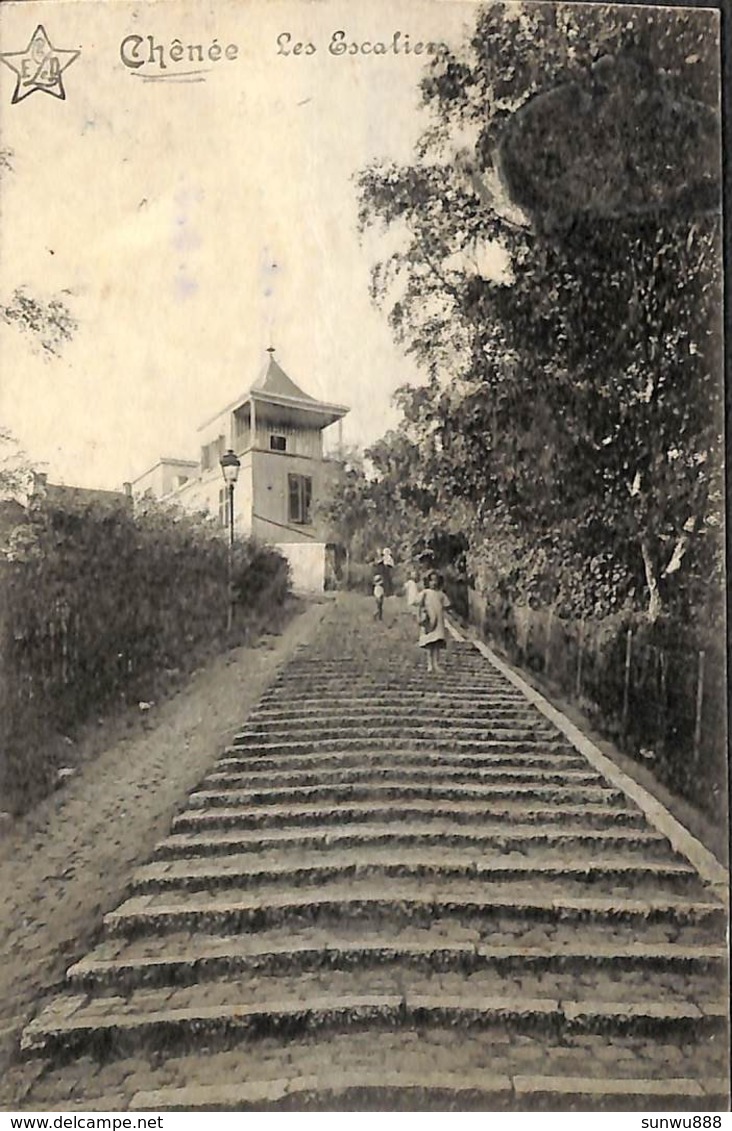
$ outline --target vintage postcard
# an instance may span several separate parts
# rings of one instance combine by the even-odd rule
[[[0,1108],[6,1112],[135,1113],[131,1126],[161,1126],[177,1112],[472,1111],[493,1113],[617,1112],[689,1114],[684,1126],[720,1128],[729,1111],[727,769],[720,11],[702,7],[511,0],[61,0],[10,2],[0,7]]]

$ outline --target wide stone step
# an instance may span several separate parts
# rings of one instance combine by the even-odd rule
[[[465,696],[466,691],[476,696],[495,697],[499,700],[518,702],[527,702],[524,694],[501,675],[496,676],[465,673],[455,670],[434,680],[421,666],[409,673],[395,676],[387,672],[368,674],[362,672],[342,672],[337,676],[331,676],[325,685],[315,673],[287,679],[283,677],[269,684],[265,697],[286,700],[287,693],[299,694],[306,693],[322,702],[335,694],[343,696],[373,696],[377,694],[389,694],[396,697],[406,693],[437,699],[447,696]]]
[[[305,680],[316,681],[320,679],[345,681],[352,680],[369,683],[385,679],[404,681],[414,680],[427,685],[433,684],[444,686],[464,678],[468,681],[488,685],[506,687],[508,682],[500,672],[489,665],[478,663],[466,664],[463,658],[455,654],[451,655],[449,649],[443,654],[442,671],[437,681],[426,671],[424,653],[416,649],[409,653],[401,652],[393,645],[384,653],[372,652],[368,660],[361,659],[353,661],[323,658],[307,666],[291,662],[281,668],[272,684],[277,685],[290,681]]]
[[[508,726],[467,723],[447,723],[442,719],[435,723],[416,723],[414,719],[392,722],[386,718],[378,723],[337,721],[331,725],[320,719],[314,719],[309,724],[293,719],[284,724],[251,723],[241,728],[234,738],[235,745],[250,743],[316,739],[385,739],[414,736],[418,740],[435,736],[441,741],[447,737],[451,740],[496,739],[502,742],[525,742],[558,741],[557,731],[548,726]]]
[[[248,719],[249,724],[295,723],[300,725],[320,723],[367,723],[371,722],[400,723],[431,723],[448,726],[452,724],[486,722],[502,726],[540,726],[556,734],[557,730],[531,707],[497,707],[489,703],[472,702],[461,705],[452,704],[447,711],[445,705],[435,705],[431,702],[405,704],[400,701],[382,703],[374,708],[370,700],[365,699],[359,703],[333,703],[328,700],[319,702],[317,707],[297,704],[265,708],[259,707],[252,711]]]
[[[272,753],[281,758],[287,754],[344,753],[360,751],[364,753],[393,753],[397,751],[425,751],[433,753],[446,752],[456,757],[462,754],[500,754],[513,753],[518,758],[524,754],[566,754],[572,749],[569,743],[554,739],[536,739],[519,741],[503,739],[450,739],[447,734],[433,739],[423,739],[412,734],[368,739],[361,737],[345,736],[340,739],[300,739],[292,735],[281,741],[271,741],[263,736],[256,740],[236,741],[227,749],[227,753],[241,755],[244,751],[264,757]]]
[[[357,695],[351,687],[350,691],[329,695],[327,699],[307,694],[289,694],[285,696],[268,692],[260,698],[256,712],[266,717],[283,713],[297,714],[327,710],[353,712],[361,709],[405,711],[416,710],[469,712],[473,709],[480,710],[486,709],[497,718],[509,716],[536,718],[536,710],[519,691],[488,695],[484,697],[471,692],[459,692],[445,693],[414,690],[384,690],[375,694],[364,692]]]
[[[584,971],[641,971],[650,976],[657,972],[705,973],[724,978],[727,951],[723,945],[640,942],[629,936],[608,941],[586,932],[537,944],[519,938],[505,943],[470,939],[470,932],[440,920],[426,930],[405,930],[390,936],[362,930],[358,935],[335,926],[327,932],[314,928],[297,932],[275,931],[224,937],[177,934],[131,940],[109,939],[68,970],[67,981],[72,990],[114,989],[117,994],[145,986],[180,985],[256,972],[288,975],[327,970],[358,970],[385,966],[434,971],[458,971],[468,975],[485,969],[506,973],[564,972],[576,975]]]
[[[365,663],[370,660],[374,665],[371,674],[392,673],[423,673],[424,662],[419,651],[413,648],[409,653],[390,647],[388,651],[370,650],[359,655],[346,655],[331,659],[314,654],[292,659],[281,671],[301,675],[317,675],[322,672],[338,675],[346,670],[355,674],[364,672]],[[451,648],[443,654],[445,673],[455,670],[469,672],[477,676],[489,675],[500,680],[500,673],[492,672],[471,644],[468,649]]]
[[[521,692],[501,674],[487,665],[482,669],[463,670],[460,664],[451,665],[436,678],[426,671],[423,661],[416,666],[399,671],[376,667],[366,671],[364,667],[336,671],[322,677],[319,671],[290,673],[286,667],[270,685],[265,694],[271,695],[279,691],[291,690],[296,691],[307,690],[317,697],[323,697],[323,690],[345,694],[402,691],[413,691],[437,696],[462,692],[466,689],[501,696],[521,697]]]
[[[388,677],[365,678],[361,676],[326,680],[320,680],[316,677],[299,679],[283,680],[272,685],[259,703],[270,702],[276,699],[281,703],[303,698],[318,698],[322,704],[344,697],[389,698],[394,702],[399,702],[403,697],[411,695],[419,696],[431,703],[438,704],[452,699],[467,700],[500,704],[524,704],[528,702],[521,692],[502,681],[498,684],[483,680],[464,679],[458,674],[451,680],[439,679],[439,690],[436,690],[436,681],[425,674],[409,679],[392,680]]]
[[[442,803],[436,799],[412,798],[408,801],[381,796],[363,801],[351,800],[339,803],[336,809],[332,804],[300,803],[210,808],[188,810],[177,815],[171,824],[174,831],[234,827],[242,829],[279,828],[293,826],[304,828],[320,827],[325,831],[334,826],[339,827],[367,820],[400,823],[416,819],[437,823],[447,819],[466,826],[481,826],[486,822],[516,823],[581,823],[589,829],[624,827],[641,829],[646,827],[645,816],[631,805],[610,806],[603,803],[567,804],[553,804],[512,801],[453,800]]]
[[[448,710],[427,705],[411,709],[398,707],[382,707],[359,710],[330,707],[326,701],[319,712],[294,709],[264,715],[254,710],[241,730],[256,733],[294,726],[309,728],[316,726],[324,728],[362,726],[409,726],[433,729],[480,727],[484,729],[513,732],[535,730],[559,738],[558,730],[540,714],[514,710],[497,717],[490,708],[470,706]]]
[[[371,737],[356,737],[345,735],[340,738],[304,738],[299,740],[291,735],[284,739],[277,741],[262,737],[237,741],[227,749],[227,753],[236,754],[249,750],[261,754],[301,754],[328,751],[341,752],[357,750],[366,752],[411,750],[444,751],[455,754],[468,753],[500,753],[513,752],[517,755],[525,753],[565,753],[572,748],[566,741],[538,737],[530,740],[516,740],[485,738],[459,739],[451,737],[448,733],[430,738],[425,738],[414,735]]]
[[[498,826],[469,829],[457,822],[446,821],[401,823],[396,826],[374,822],[324,829],[294,828],[199,832],[172,834],[156,846],[154,859],[163,859],[264,852],[279,848],[317,849],[320,853],[377,845],[390,846],[396,849],[407,846],[458,848],[467,853],[490,850],[534,852],[563,847],[577,851],[595,852],[606,849],[634,852],[642,851],[647,858],[668,860],[670,848],[665,838],[655,830],[633,828],[591,829],[581,826],[560,828],[550,825]]]
[[[312,662],[301,662],[295,657],[279,670],[277,678],[317,678],[322,674],[333,677],[362,677],[369,680],[386,674],[427,678],[431,674],[425,671],[424,652],[411,641],[405,649],[403,641],[388,639],[381,648],[378,641],[372,641],[363,654],[352,658],[337,656],[324,656],[315,650],[309,658]],[[472,662],[466,662],[466,653],[445,648],[442,657],[442,676],[446,679],[465,674],[477,679],[505,682],[505,678],[499,671],[484,663],[480,665],[480,656],[476,653],[469,654]]]
[[[171,889],[213,892],[232,887],[246,889],[266,883],[296,887],[357,878],[422,878],[426,881],[452,879],[484,880],[488,882],[531,878],[581,880],[589,884],[615,880],[623,882],[656,880],[660,890],[671,881],[675,890],[682,884],[700,886],[696,872],[686,863],[674,861],[659,862],[605,855],[604,859],[578,858],[567,851],[530,860],[516,852],[493,857],[446,849],[439,853],[421,849],[365,846],[357,849],[342,849],[336,859],[317,852],[271,852],[253,859],[250,853],[198,860],[160,861],[142,866],[133,875],[132,890],[136,892],[165,891]]]
[[[382,877],[377,880],[355,878],[345,885],[327,883],[290,890],[261,886],[255,891],[232,889],[218,895],[171,891],[162,894],[134,896],[105,916],[105,925],[111,933],[133,934],[205,929],[220,933],[262,929],[285,924],[361,921],[424,925],[437,916],[458,918],[464,915],[492,920],[513,916],[520,924],[532,919],[553,922],[564,919],[603,921],[698,923],[715,927],[726,920],[723,907],[714,900],[658,895],[654,887],[647,896],[642,885],[614,883],[609,892],[588,895],[581,881],[564,880],[556,884],[514,882],[508,891],[505,885],[486,882],[445,882]]]
[[[421,1072],[385,1070],[334,1072],[225,1085],[197,1084],[138,1092],[131,1098],[130,1111],[282,1111],[481,1111],[590,1111],[726,1110],[729,1091],[725,1078],[701,1082],[691,1078],[571,1077],[517,1074],[511,1078],[476,1070],[475,1074],[434,1072],[428,1068]]]
[[[395,738],[445,742],[449,741],[450,745],[477,740],[482,742],[491,740],[515,743],[538,743],[556,740],[556,732],[547,727],[533,726],[521,728],[476,726],[420,725],[408,722],[403,724],[369,725],[338,725],[330,727],[314,722],[312,726],[305,726],[295,723],[282,728],[252,725],[244,728],[235,735],[233,744],[239,747],[257,746],[262,743],[302,741],[380,740],[391,740]]]
[[[198,808],[247,806],[255,803],[276,804],[309,800],[327,800],[333,803],[384,798],[406,801],[414,799],[455,800],[481,799],[490,800],[524,799],[528,802],[540,799],[579,804],[585,802],[613,806],[623,801],[624,795],[618,789],[608,786],[563,785],[534,783],[528,784],[418,784],[401,778],[388,783],[376,782],[365,785],[334,784],[309,786],[290,786],[281,788],[200,790],[190,795],[189,804]]]
[[[489,768],[453,767],[428,768],[422,769],[404,765],[391,766],[370,764],[364,768],[347,768],[311,769],[295,767],[285,770],[272,771],[256,768],[241,770],[218,769],[208,774],[203,783],[206,789],[229,788],[273,788],[329,785],[335,782],[342,786],[395,781],[413,784],[428,783],[437,788],[457,783],[523,783],[569,785],[594,785],[602,783],[603,779],[596,771],[588,768],[561,769],[493,767]]]
[[[454,1025],[467,1030],[499,1024],[518,1031],[667,1034],[695,1028],[695,1033],[723,1031],[727,1012],[718,1003],[708,978],[667,974],[651,982],[643,972],[625,972],[621,983],[603,979],[602,992],[591,983],[585,990],[572,974],[551,974],[553,986],[529,972],[523,979],[520,991],[497,971],[481,971],[468,978],[456,973],[425,976],[415,972],[407,979],[402,971],[346,971],[303,976],[226,979],[184,987],[136,990],[126,997],[67,993],[60,995],[25,1028],[20,1046],[26,1051],[83,1050],[122,1053],[148,1045],[170,1047],[218,1043],[227,1044],[277,1034],[280,1038],[323,1028],[421,1027]]]
[[[580,755],[566,751],[559,753],[545,753],[541,752],[517,754],[506,753],[453,753],[424,750],[372,751],[353,750],[349,751],[323,751],[311,753],[285,752],[279,755],[256,753],[235,748],[236,755],[227,753],[216,762],[218,772],[289,771],[293,769],[318,770],[382,767],[393,769],[401,767],[435,767],[446,770],[507,768],[556,770],[561,769],[587,770],[589,763]]]
[[[346,690],[350,688],[370,690],[374,688],[388,690],[404,688],[449,693],[464,686],[490,693],[503,694],[516,692],[514,685],[501,674],[484,663],[483,667],[467,667],[458,663],[446,665],[436,680],[426,669],[424,657],[420,657],[419,662],[406,666],[375,664],[372,668],[340,666],[336,668],[316,665],[309,671],[297,670],[290,667],[283,669],[267,690],[307,687]]]
[[[720,1043],[707,1036],[695,1041],[688,1032],[652,1042],[642,1037],[564,1032],[558,1039],[545,1031],[516,1033],[501,1025],[463,1030],[458,1041],[453,1028],[435,1025],[417,1032],[353,1029],[332,1032],[322,1029],[280,1042],[274,1036],[226,1049],[163,1054],[162,1049],[136,1051],[130,1059],[113,1059],[97,1068],[90,1080],[89,1062],[64,1064],[44,1073],[42,1097],[69,1096],[63,1106],[71,1111],[246,1110],[421,1111],[425,1110],[532,1111],[549,1108],[617,1111],[628,1105],[634,1112],[725,1109],[727,1067]]]

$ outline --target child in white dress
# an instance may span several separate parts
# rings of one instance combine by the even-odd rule
[[[439,652],[446,647],[445,610],[450,607],[449,599],[442,589],[442,579],[436,571],[431,571],[426,578],[425,587],[419,602],[419,619],[420,629],[419,646],[427,649],[427,670],[431,673],[437,673],[441,670],[438,661]]]

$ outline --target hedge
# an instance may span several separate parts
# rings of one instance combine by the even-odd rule
[[[45,791],[56,774],[55,744],[79,725],[115,705],[150,701],[170,676],[192,670],[202,658],[278,621],[290,587],[287,561],[275,551],[249,540],[237,540],[233,556],[233,587],[229,588],[229,549],[214,522],[150,503],[136,509],[123,505],[43,501],[31,507],[0,562],[0,808],[21,808]],[[225,631],[230,597],[235,611],[233,633]]]

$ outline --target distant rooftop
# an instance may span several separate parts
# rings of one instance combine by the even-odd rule
[[[131,506],[131,494],[129,490],[120,491],[98,488],[91,488],[62,484],[49,483],[47,473],[33,472],[33,478],[32,495],[46,498],[51,503],[75,503],[86,504],[95,502],[110,506]]]

